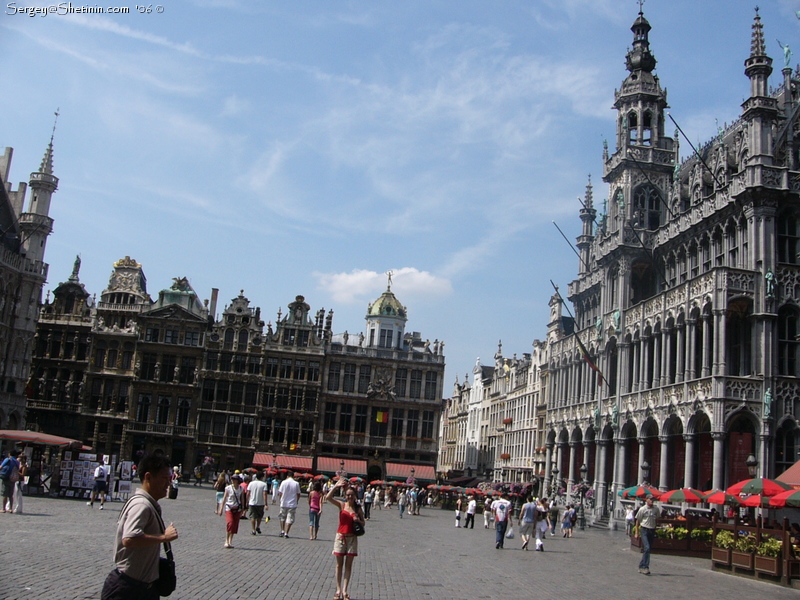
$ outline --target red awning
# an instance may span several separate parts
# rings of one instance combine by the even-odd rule
[[[17,430],[0,430],[0,439],[5,439],[34,444],[35,444],[81,448],[83,445],[81,441],[38,432]]]
[[[780,481],[787,484],[794,486],[800,486],[800,461],[798,461],[790,467],[785,471],[776,477],[776,480]]]
[[[286,455],[275,455],[267,453],[255,453],[252,462],[253,467],[268,467],[273,466],[273,459],[277,468],[290,469],[298,471],[312,471],[312,466],[313,458],[308,456]]]
[[[342,459],[344,463],[344,469],[349,476],[358,475],[367,475],[367,466],[365,460],[343,459],[332,457],[317,457],[317,472],[324,473],[336,473],[340,470]]]
[[[433,466],[429,466],[386,462],[386,477],[402,478],[405,479],[412,476],[411,469],[414,469],[413,477],[418,480],[436,481],[435,471]]]

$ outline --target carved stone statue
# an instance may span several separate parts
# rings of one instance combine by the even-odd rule
[[[792,57],[792,53],[789,44],[784,45],[778,40],[776,40],[783,51],[784,57],[784,68],[791,68],[790,65]]]
[[[619,422],[619,419],[618,408],[615,403],[613,407],[612,412],[612,422],[614,426],[618,426]]]
[[[347,345],[349,338],[349,334],[347,330],[346,329],[343,335],[343,339],[344,345]]]
[[[763,418],[771,418],[771,408],[773,399],[771,392],[771,388],[768,388],[764,394],[763,407]]]
[[[775,297],[775,276],[772,270],[768,269],[765,275],[765,291],[766,297],[771,299]]]

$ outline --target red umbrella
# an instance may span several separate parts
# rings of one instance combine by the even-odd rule
[[[753,494],[748,497],[742,501],[742,505],[750,507],[768,507],[770,498],[759,494]]]
[[[681,488],[664,492],[659,499],[661,502],[674,503],[679,503],[683,502],[692,503],[699,503],[705,501],[705,497],[700,491],[689,488]]]
[[[326,475],[322,474],[318,474],[313,477],[314,480],[321,481],[326,481],[330,478]]]
[[[623,498],[629,499],[634,497],[639,499],[648,498],[660,499],[661,493],[658,489],[648,485],[644,484],[635,486],[622,490],[620,494]]]
[[[706,503],[722,505],[732,505],[737,506],[741,504],[741,500],[738,496],[729,494],[723,491],[717,490],[711,490],[704,493]]]
[[[742,493],[747,494],[758,494],[766,496],[774,496],[784,491],[792,489],[790,485],[775,480],[759,478],[741,481],[731,486],[727,489],[727,493],[737,495]]]
[[[770,498],[769,502],[769,506],[774,507],[791,507],[800,508],[800,489],[792,489],[776,495]]]
[[[349,478],[350,482],[355,483],[362,483],[363,481],[362,477],[354,476]]]

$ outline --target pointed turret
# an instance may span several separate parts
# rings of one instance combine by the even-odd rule
[[[596,216],[596,211],[593,207],[593,196],[591,178],[589,174],[583,205],[580,212],[580,216],[582,223],[582,233],[577,239],[577,246],[579,250],[580,261],[579,268],[579,275],[588,272],[590,263],[590,254],[591,244],[594,238],[593,231],[593,226]]]
[[[42,261],[44,257],[46,239],[52,231],[53,219],[49,217],[49,212],[52,195],[58,187],[58,178],[53,175],[53,143],[56,124],[54,124],[50,140],[41,163],[39,171],[31,173],[29,185],[31,190],[31,194],[28,211],[21,214],[19,218],[20,234],[20,252],[32,261]],[[57,110],[56,121],[59,114]]]
[[[765,165],[772,165],[773,161],[771,153],[773,145],[773,124],[777,114],[777,100],[769,95],[768,84],[769,77],[772,72],[772,59],[767,55],[764,39],[763,26],[757,7],[752,27],[750,56],[745,60],[745,73],[750,80],[750,96],[743,104],[743,119],[751,123],[749,140],[750,158],[751,164],[758,163]]]

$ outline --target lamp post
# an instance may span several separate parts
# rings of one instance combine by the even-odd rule
[[[586,524],[584,502],[585,494],[588,488],[586,480],[588,469],[585,463],[580,467],[581,481],[578,486],[578,490],[580,494],[580,502],[578,520],[579,518],[579,527],[581,531],[585,530]]]
[[[755,478],[757,475],[759,463],[755,456],[751,453],[747,458],[745,462],[747,467],[750,478]]]
[[[551,482],[552,490],[551,496],[554,500],[558,489],[558,477],[559,470],[554,462],[551,470],[552,480]]]
[[[650,471],[651,468],[649,462],[645,459],[640,466],[642,474],[643,482],[644,486],[648,484]]]

